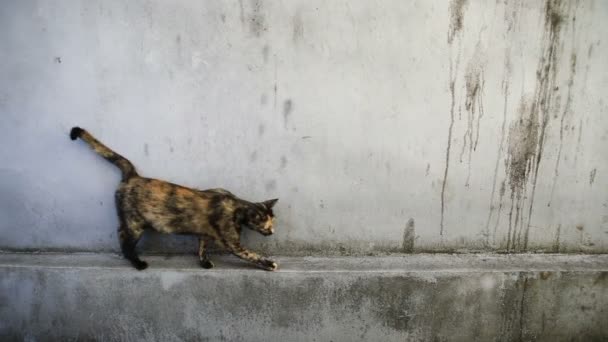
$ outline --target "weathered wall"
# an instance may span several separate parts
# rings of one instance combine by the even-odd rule
[[[100,250],[117,250],[113,190],[119,179],[118,170],[66,136],[72,125],[83,125],[113,148],[130,158],[144,175],[202,188],[223,186],[249,199],[279,198],[277,234],[269,239],[248,235],[249,243],[277,253],[480,250],[587,252],[608,252],[608,119],[604,95],[608,89],[607,44],[601,40],[608,35],[608,2],[600,1],[360,1],[55,1],[2,1],[0,12],[0,161],[0,247],[9,249],[40,248]],[[194,245],[190,239],[163,239],[153,236],[146,241],[148,250],[173,250]]]
[[[144,340],[153,341],[579,341],[606,341],[608,328],[605,323],[608,306],[608,273],[606,256],[500,256],[495,258],[481,255],[417,255],[402,257],[350,258],[280,258],[280,270],[272,273],[247,267],[233,257],[215,258],[219,266],[212,270],[202,270],[193,257],[146,257],[152,267],[144,272],[136,272],[121,258],[96,255],[4,255],[0,256],[0,338],[4,341]]]

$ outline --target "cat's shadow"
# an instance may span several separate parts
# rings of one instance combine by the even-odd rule
[[[144,233],[140,241],[137,246],[138,251],[148,254],[166,255],[167,254],[173,255],[178,254],[189,254],[196,255],[198,248],[198,238],[195,236],[168,234],[164,234],[151,230],[144,231]]]
[[[193,235],[186,235],[164,234],[151,230],[147,230],[143,235],[137,247],[138,251],[144,254],[165,256],[169,258],[176,256],[182,256],[191,257],[193,267],[199,266],[199,262],[197,254],[198,248],[198,237]],[[240,269],[254,270],[257,269],[262,270],[254,264],[250,263],[231,254],[222,249],[215,246],[210,241],[209,252],[209,257],[215,266],[210,270],[229,269],[233,270]],[[256,233],[248,232],[248,236]]]

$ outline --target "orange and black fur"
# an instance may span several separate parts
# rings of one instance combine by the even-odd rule
[[[74,127],[69,134],[72,140],[80,138],[91,146],[94,151],[119,168],[122,173],[122,179],[115,193],[115,198],[119,221],[118,234],[122,252],[138,271],[144,269],[149,265],[138,257],[135,248],[145,229],[151,229],[164,233],[187,234],[199,236],[199,248],[198,253],[201,267],[209,269],[213,267],[213,263],[209,260],[206,250],[207,244],[211,241],[242,259],[250,261],[262,268],[271,271],[277,269],[277,263],[248,250],[241,246],[240,241],[241,230],[245,227],[255,230],[264,235],[269,235],[274,232],[273,225],[274,215],[272,209],[277,199],[254,203],[243,200],[224,189],[197,190],[154,179],[140,177],[131,162],[104,145],[82,128]]]

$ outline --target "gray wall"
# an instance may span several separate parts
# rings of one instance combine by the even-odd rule
[[[192,257],[145,256],[152,266],[144,272],[137,272],[126,262],[115,256],[101,255],[0,254],[0,340],[5,341],[218,341],[332,341],[338,342],[369,341],[492,341],[501,342],[524,341],[546,342],[563,341],[575,342],[606,341],[608,336],[606,321],[608,306],[608,255],[513,255],[509,256],[469,255],[416,255],[381,257],[280,258],[280,271],[271,273],[253,269],[232,257],[214,257],[217,267],[211,270],[202,270]]]
[[[119,180],[119,172],[80,143],[71,142],[66,135],[73,125],[80,125],[133,161],[143,175],[201,188],[223,186],[251,201],[279,197],[277,234],[267,239],[248,233],[247,244],[276,253],[486,250],[584,252],[608,252],[608,118],[603,94],[608,91],[607,37],[608,2],[602,1],[410,1],[66,1],[1,1],[0,13],[0,248],[14,249],[118,250],[113,192]],[[148,236],[144,249],[162,251],[192,250],[193,239]]]

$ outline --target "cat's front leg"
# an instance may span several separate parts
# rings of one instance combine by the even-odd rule
[[[277,270],[278,264],[272,260],[266,258],[261,256],[254,252],[248,250],[243,247],[239,244],[231,244],[229,247],[230,251],[235,255],[240,258],[254,263],[265,270],[272,271]]]
[[[269,271],[273,271],[277,269],[278,268],[278,264],[275,261],[262,257],[258,262],[259,265],[264,269]]]

